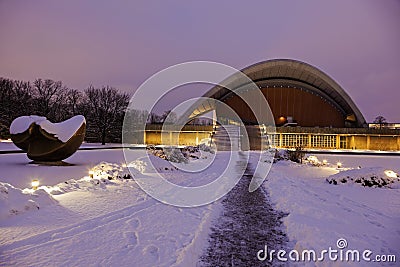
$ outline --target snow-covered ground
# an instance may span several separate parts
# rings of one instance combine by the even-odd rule
[[[2,172],[1,182],[13,181],[13,185],[26,184],[32,179],[30,173],[34,170],[40,173],[42,187],[28,195],[30,190],[21,190],[5,183],[0,184],[0,232],[0,266],[150,266],[194,266],[207,244],[207,237],[212,217],[219,215],[219,202],[196,208],[179,208],[161,203],[150,197],[140,189],[134,180],[124,176],[127,172],[126,165],[122,163],[122,150],[97,150],[95,151],[80,151],[66,161],[78,165],[58,167],[27,165],[28,160],[21,154],[5,155],[1,161],[6,172]],[[156,165],[171,182],[182,185],[205,184],[213,180],[224,164],[227,157],[223,154],[218,154],[216,160],[219,164],[212,165],[208,170],[195,174],[191,173],[189,180],[187,173],[175,169],[167,162],[159,158],[151,156]],[[100,160],[108,159],[114,163],[101,162],[94,166]],[[45,195],[45,191],[52,191],[50,195]],[[89,174],[89,165],[94,172]],[[17,165],[10,164],[15,161],[19,161]],[[50,196],[54,201],[47,201]],[[134,173],[145,176],[139,172]]]
[[[206,247],[211,224],[220,215],[221,203],[217,201],[209,205],[193,208],[179,208],[160,203],[149,196],[139,188],[135,181],[124,176],[127,172],[121,149],[105,150],[79,151],[67,160],[73,166],[40,166],[28,164],[29,160],[24,154],[0,154],[0,266],[196,266],[198,259]],[[344,174],[348,172],[368,173],[374,166],[400,174],[400,157],[375,156],[317,155],[320,160],[326,159],[329,164],[318,167],[307,164],[300,165],[287,161],[280,161],[274,164],[263,186],[269,194],[276,209],[289,213],[284,219],[284,226],[293,249],[313,249],[320,251],[329,247],[336,248],[336,242],[340,237],[347,240],[349,249],[370,250],[377,254],[396,254],[399,263],[400,231],[400,188],[367,188],[355,183],[328,184],[325,179],[340,172]],[[177,170],[160,158],[153,158],[158,169],[164,173],[166,178],[176,184],[187,186],[203,185],[213,180],[227,161],[227,153],[216,153],[216,161],[220,164],[213,164],[197,174]],[[30,190],[21,191],[31,187],[31,179],[39,179],[43,187],[29,195]],[[344,266],[343,262],[323,261],[316,264]],[[133,173],[144,178],[148,174],[138,171]],[[353,265],[365,266],[365,261]],[[209,159],[191,164],[202,164]],[[342,167],[336,168],[340,160]],[[136,163],[137,169],[144,170]],[[1,146],[12,146],[8,143]]]
[[[318,155],[321,161],[326,158],[327,165],[318,167],[307,164],[300,165],[289,161],[278,161],[271,170],[264,185],[268,191],[277,209],[289,213],[284,222],[288,236],[292,243],[293,248],[300,252],[304,250],[314,250],[318,253],[330,247],[338,249],[336,243],[338,239],[344,238],[347,242],[347,249],[355,249],[360,251],[369,250],[373,252],[371,259],[377,254],[390,255],[395,254],[399,265],[400,256],[400,189],[362,187],[359,183],[340,183],[336,185],[330,184],[325,179],[329,177],[346,176],[354,177],[371,175],[371,170],[384,168],[400,174],[400,158],[383,156],[350,156],[338,155],[334,156]],[[317,266],[342,266],[346,265],[361,266],[368,266],[372,263],[360,262],[355,263],[324,260],[324,262],[316,262]],[[337,169],[337,162],[342,162],[342,167]],[[396,188],[399,184],[398,177],[396,182]],[[377,267],[383,263],[375,263]]]

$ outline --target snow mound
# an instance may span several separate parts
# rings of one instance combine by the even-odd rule
[[[172,165],[167,159],[157,156],[158,155],[149,154],[148,157],[143,157],[129,163],[128,165],[131,171],[133,170],[133,171],[137,170],[140,174],[151,173],[170,173],[175,171],[179,171],[177,167]]]
[[[312,155],[308,156],[305,160],[306,163],[308,163],[313,166],[322,166],[323,164],[316,156]]]
[[[337,185],[338,184],[357,184],[365,187],[394,188],[400,188],[400,180],[399,176],[396,172],[379,167],[374,167],[370,168],[361,168],[357,169],[345,170],[333,175],[329,176],[326,180],[329,184]]]
[[[164,148],[152,146],[147,146],[146,149],[149,153],[155,156],[170,162],[179,163],[189,163],[190,160],[204,159],[208,158],[209,154],[215,154],[215,151],[211,147],[201,144],[197,146],[187,146],[183,148],[173,147],[164,147]]]
[[[85,117],[81,115],[78,115],[59,123],[53,123],[48,121],[46,117],[36,116],[35,114],[30,116],[24,116],[16,118],[12,123],[10,127],[10,133],[15,134],[22,133],[27,130],[32,123],[35,123],[48,133],[53,134],[61,141],[65,143],[69,140],[82,125],[82,124],[86,123]]]
[[[38,189],[42,189],[49,193],[49,194],[56,195],[62,194],[74,191],[85,191],[102,190],[106,190],[108,185],[118,185],[123,184],[130,180],[132,177],[126,165],[123,164],[121,165],[113,163],[102,162],[89,170],[88,174],[89,175],[77,180],[73,179],[58,184],[54,186],[42,186]],[[135,173],[135,169],[131,172]]]
[[[261,162],[265,162],[270,163],[278,161],[277,158],[279,153],[277,149],[273,148],[270,148],[266,150],[262,152],[262,153],[259,160]]]
[[[55,199],[43,189],[34,190],[30,189],[26,189],[22,190],[18,188],[16,188],[9,184],[0,182],[0,220],[5,219],[10,216],[20,214],[28,211],[37,210],[44,206],[54,204],[58,202]]]

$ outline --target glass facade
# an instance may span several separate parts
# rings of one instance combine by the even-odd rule
[[[303,134],[284,133],[280,134],[274,134],[270,136],[271,146],[275,147],[292,148],[299,147],[314,148],[318,148],[333,149],[337,147],[337,135],[310,134]],[[340,138],[340,144],[344,149],[347,145],[346,138]]]

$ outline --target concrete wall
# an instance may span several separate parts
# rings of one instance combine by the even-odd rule
[[[398,142],[399,138],[398,136],[370,136],[370,142],[369,149],[374,150],[400,150],[400,143]]]
[[[351,136],[350,141],[350,143],[348,148],[353,149],[368,149],[367,144],[367,136]]]

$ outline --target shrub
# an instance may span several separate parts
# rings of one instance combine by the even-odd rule
[[[299,146],[294,149],[296,150],[287,150],[287,152],[289,160],[290,160],[297,163],[302,163],[305,156],[305,152],[303,147]]]

